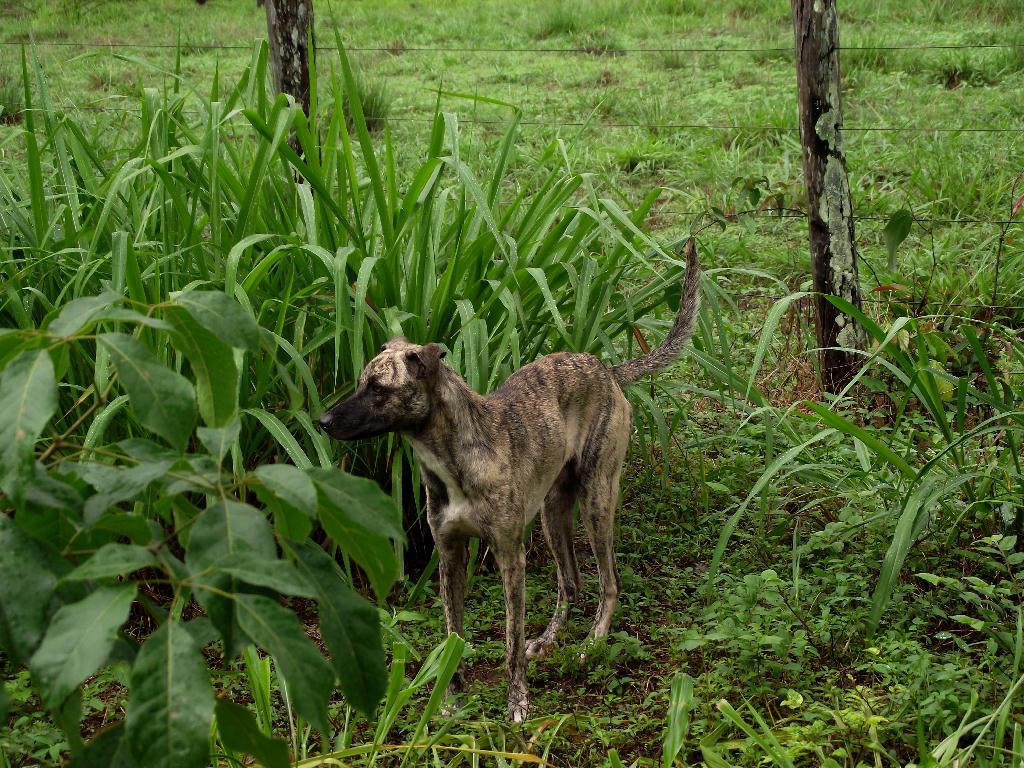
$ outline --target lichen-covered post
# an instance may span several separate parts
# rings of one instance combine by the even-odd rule
[[[309,74],[310,58],[309,43],[312,39],[313,21],[312,0],[265,0],[270,55],[276,92],[290,94],[308,116],[310,108],[310,79]],[[290,142],[298,152],[297,143],[293,135]]]
[[[860,326],[826,300],[825,294],[841,297],[859,309],[861,305],[851,199],[842,140],[838,19],[834,0],[792,0],[796,48],[799,108],[805,182],[807,188],[809,231],[814,287],[816,291],[817,339],[820,348],[823,383],[827,391],[838,392],[857,371],[860,359],[859,355],[836,348],[863,348],[866,336]]]

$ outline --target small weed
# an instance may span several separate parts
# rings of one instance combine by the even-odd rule
[[[371,132],[377,132],[383,129],[390,114],[393,100],[383,79],[375,78],[371,79],[362,74],[356,72],[356,84],[367,127]],[[346,98],[343,106],[349,131],[354,130],[354,124]]]
[[[128,72],[116,72],[110,67],[90,73],[87,80],[88,88],[93,91],[107,92],[128,95],[133,95],[139,92],[140,86],[133,74]]]
[[[672,149],[663,141],[652,139],[636,141],[628,145],[614,149],[612,153],[612,161],[615,167],[623,171],[631,173],[638,172],[648,172],[668,167],[672,165]]]
[[[0,124],[14,125],[22,122],[24,111],[24,99],[21,78],[13,75],[6,71],[0,70]]]
[[[209,48],[207,44],[191,41],[182,41],[180,48],[182,56],[194,56],[201,55],[207,52]]]
[[[687,15],[703,15],[707,9],[707,4],[699,0],[647,0],[640,4],[644,12],[651,14],[656,14],[672,16]]]
[[[588,28],[588,23],[582,7],[573,3],[559,2],[548,6],[537,21],[533,33],[533,37],[542,39],[565,35],[571,35],[576,34]]]
[[[549,4],[536,21],[532,33],[535,38],[542,39],[560,36],[578,36],[597,30],[604,25],[615,24],[621,20],[622,4],[614,0],[598,0],[598,2],[584,3],[579,0],[558,0]]]
[[[935,71],[935,77],[948,90],[954,90],[963,85],[991,85],[997,83],[997,78],[994,73],[968,63],[962,64],[949,64],[938,67]]]
[[[99,10],[102,6],[106,4],[107,0],[63,0],[60,7],[62,13],[67,19],[78,22]]]
[[[1005,43],[1010,47],[1003,50],[1001,68],[1004,73],[1016,73],[1024,71],[1024,34],[1016,34]]]
[[[624,45],[613,35],[603,28],[579,36],[576,45],[581,52],[594,56],[619,56],[624,54]]]
[[[663,50],[658,53],[658,60],[661,67],[668,70],[677,70],[686,68],[691,64],[693,55],[679,50]]]

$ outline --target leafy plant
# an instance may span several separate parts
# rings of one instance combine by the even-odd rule
[[[325,708],[337,680],[351,705],[370,715],[385,688],[384,659],[376,609],[352,589],[336,562],[312,542],[299,520],[316,519],[336,544],[363,569],[382,600],[398,574],[394,545],[403,538],[398,511],[374,483],[331,470],[277,464],[233,471],[224,460],[237,447],[241,428],[236,360],[259,351],[263,333],[247,310],[222,293],[196,290],[143,310],[114,295],[71,300],[42,330],[5,332],[2,338],[11,357],[0,379],[2,456],[0,484],[12,507],[0,520],[0,572],[7,586],[0,604],[5,652],[30,669],[40,698],[84,754],[121,749],[143,765],[206,765],[215,700],[201,650],[209,641],[211,624],[229,659],[254,642],[274,656],[298,712],[322,733],[331,732]],[[57,410],[69,358],[106,349],[112,367],[104,391],[127,398],[130,437],[89,447],[74,442],[72,428],[44,437],[47,447],[37,454],[35,446],[49,426],[74,421]],[[113,657],[131,661],[128,713],[124,726],[85,749],[78,734],[78,687]],[[277,594],[310,599],[319,609],[321,635],[331,652],[330,664],[307,638],[293,613],[278,603]],[[135,602],[155,627],[139,647],[125,640],[124,629],[143,621]],[[194,381],[164,364],[156,350],[191,371]],[[205,618],[187,618],[192,599],[205,610]],[[220,729],[239,727],[241,713],[235,713]],[[262,510],[245,502],[254,493],[265,503]]]
[[[285,98],[265,94],[266,47],[256,46],[251,67],[223,100],[215,88],[196,123],[186,120],[184,93],[144,93],[137,134],[115,155],[52,105],[38,62],[21,57],[25,84],[27,177],[0,182],[4,236],[13,244],[0,311],[0,417],[4,580],[20,587],[3,598],[4,648],[30,671],[46,706],[78,755],[120,754],[144,764],[202,765],[208,758],[210,724],[216,717],[221,749],[275,762],[283,746],[271,740],[267,699],[269,667],[252,654],[253,643],[271,655],[289,715],[293,756],[305,752],[305,722],[325,737],[333,731],[325,708],[337,681],[351,706],[370,716],[383,689],[383,656],[375,610],[352,588],[351,566],[357,566],[381,601],[401,574],[402,523],[395,506],[373,483],[336,471],[337,448],[313,427],[322,391],[344,393],[381,341],[398,332],[448,345],[453,364],[481,391],[550,346],[622,354],[613,340],[665,297],[660,279],[627,296],[614,294],[620,280],[652,272],[645,253],[661,250],[637,228],[654,195],[629,214],[559,163],[556,145],[538,163],[537,186],[502,200],[501,186],[519,118],[514,115],[495,166],[481,182],[459,157],[455,116],[436,116],[426,159],[401,194],[387,145],[380,163],[347,58],[332,88],[352,106],[353,136],[340,113],[329,115],[321,133]],[[88,676],[120,658],[130,664],[128,714],[126,721],[83,746],[75,693]],[[245,652],[259,718],[216,697],[201,653],[216,637],[227,660]],[[279,597],[316,605],[329,663]],[[315,528],[342,553],[345,570],[309,538]],[[253,129],[245,142],[228,137],[237,116]],[[404,463],[393,464],[392,487],[401,494]],[[284,140],[291,129],[299,138],[301,157]]]

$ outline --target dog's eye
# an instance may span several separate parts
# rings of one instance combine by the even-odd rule
[[[367,385],[372,395],[382,395],[387,392],[387,388],[383,385],[378,382],[374,381]]]

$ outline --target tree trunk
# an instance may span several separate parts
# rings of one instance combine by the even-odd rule
[[[798,95],[804,171],[808,202],[809,235],[816,299],[817,333],[824,387],[836,393],[852,378],[859,366],[860,356],[835,347],[864,348],[865,335],[859,325],[827,301],[825,294],[841,297],[859,309],[861,305],[857,268],[853,213],[842,140],[838,20],[834,0],[792,0],[797,60]]]
[[[310,81],[309,74],[310,58],[309,41],[313,37],[306,32],[313,30],[313,17],[312,0],[265,0],[269,45],[275,88],[278,92],[291,95],[308,117],[310,106]]]

